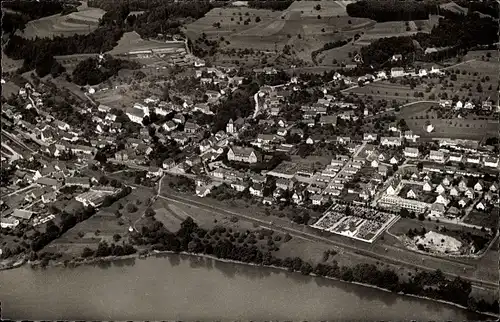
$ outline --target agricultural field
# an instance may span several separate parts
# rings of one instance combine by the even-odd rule
[[[397,83],[391,83],[388,81],[380,81],[378,82],[371,83],[361,87],[357,87],[350,90],[349,89],[349,93],[367,97],[367,96],[371,96],[375,100],[380,100],[384,99],[388,101],[396,100],[397,102],[405,104],[422,100],[427,99],[430,93],[425,93],[425,88],[422,86],[416,86],[413,90],[409,86],[405,86]],[[424,93],[424,98],[420,97],[415,97],[415,92],[420,92]]]
[[[448,10],[456,13],[463,14],[467,14],[468,10],[467,8],[462,7],[454,2],[452,1],[447,3],[439,5],[440,8]]]
[[[24,31],[17,31],[16,34],[28,39],[32,39],[36,37],[47,37],[51,38],[55,36],[71,36],[75,34],[88,34],[98,28],[99,19],[104,15],[105,11],[97,8],[89,8],[85,1],[81,6],[77,7],[78,11],[62,16],[59,14],[28,22]]]
[[[219,42],[221,50],[237,50],[252,49],[266,53],[276,53],[281,51],[285,45],[290,46],[291,52],[297,57],[306,62],[311,62],[311,52],[322,47],[325,43],[352,37],[357,33],[374,24],[371,20],[362,18],[351,18],[346,15],[345,6],[348,2],[322,1],[305,1],[303,2],[294,2],[287,10],[280,12],[243,8],[217,8],[212,10],[204,17],[186,26],[185,33],[193,40],[199,38],[204,33],[208,39],[217,40],[224,36],[224,41]],[[316,6],[320,6],[319,11]]]
[[[1,61],[2,73],[14,72],[23,65],[23,61],[21,60],[14,60],[10,58],[4,54],[3,50],[2,49]]]
[[[466,55],[463,58],[464,62],[472,59],[481,60],[484,58],[487,61],[498,63],[499,53],[497,50],[479,50],[475,51],[468,51]]]
[[[423,138],[432,138],[447,137],[457,139],[463,139],[480,140],[486,137],[494,136],[498,133],[499,124],[497,120],[482,120],[470,118],[439,119],[435,110],[430,111],[431,106],[436,106],[437,104],[423,102],[404,107],[400,110],[402,111],[395,116],[399,119],[405,119],[407,125],[415,134],[419,135]],[[434,126],[434,131],[430,133],[425,131],[425,126],[430,123]]]
[[[112,50],[107,52],[108,54],[113,55],[125,55],[132,51],[138,51],[156,49],[162,49],[171,48],[173,52],[177,49],[185,49],[184,44],[180,43],[166,43],[162,41],[148,40],[141,39],[140,35],[137,32],[133,31],[124,33],[122,37],[118,42],[117,46],[115,46]]]
[[[499,217],[499,210],[498,208],[494,208],[492,212],[493,213],[487,214],[473,210],[469,214],[464,217],[463,221],[466,223],[475,225],[483,227],[498,227]]]

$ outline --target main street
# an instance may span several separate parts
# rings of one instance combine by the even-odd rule
[[[390,264],[428,271],[433,271],[436,269],[420,264],[404,260],[399,257],[387,256],[379,252],[375,252],[368,249],[362,248],[355,245],[323,237],[307,232],[305,226],[300,230],[284,225],[280,225],[248,215],[232,211],[202,202],[176,195],[159,195],[159,198],[172,202],[218,214],[225,214],[229,216],[235,216],[249,222],[254,223],[265,228],[289,234],[294,237],[306,240],[327,243],[353,253],[383,261]],[[460,276],[462,278],[470,282],[475,286],[496,289],[498,287],[497,283],[476,279],[476,278]],[[444,271],[443,273],[449,277],[454,278],[460,275]],[[431,256],[422,255],[421,258],[425,258],[429,260],[434,260]],[[461,265],[465,267],[472,265]]]

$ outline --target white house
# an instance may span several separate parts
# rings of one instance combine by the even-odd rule
[[[132,122],[137,123],[142,125],[143,120],[145,116],[145,114],[142,110],[134,108],[128,108],[125,113]]]
[[[435,162],[443,163],[445,160],[445,156],[443,152],[441,151],[431,150],[429,155],[429,159]]]
[[[419,77],[424,77],[428,75],[427,70],[425,69],[420,69],[419,72]]]
[[[416,199],[417,197],[417,196],[416,192],[412,189],[410,189],[407,193],[406,197],[410,199]]]
[[[372,141],[376,141],[378,136],[376,133],[364,133],[363,138],[364,141],[368,141],[368,142]]]
[[[423,186],[423,191],[429,192],[433,190],[433,187],[431,183],[427,181],[426,181]]]
[[[466,161],[468,163],[476,164],[480,164],[481,159],[480,156],[472,155],[468,155]]]
[[[450,201],[445,195],[441,194],[436,198],[435,203],[440,203],[444,205],[445,206],[447,206],[450,202]]]
[[[449,161],[454,162],[462,162],[463,156],[462,154],[456,153],[451,153],[449,156]]]
[[[391,68],[391,77],[400,77],[405,75],[404,69],[400,67],[393,67],[395,68]]]
[[[262,197],[263,195],[263,189],[264,191],[262,184],[255,184],[249,188],[249,191],[251,195],[258,197]]]
[[[456,109],[458,110],[463,108],[463,104],[460,100],[458,101],[457,102],[455,106],[455,110]]]
[[[488,167],[497,168],[499,164],[499,159],[495,157],[489,157],[484,159],[484,166]]]
[[[486,208],[486,203],[483,201],[481,201],[476,204],[476,209],[484,211]]]
[[[406,147],[403,152],[405,157],[410,158],[417,158],[419,155],[419,150],[417,148],[407,147]]]
[[[434,217],[438,217],[442,216],[445,212],[445,210],[446,210],[444,205],[440,203],[435,203],[431,205],[430,210],[430,215]]]
[[[426,131],[429,133],[432,133],[430,132],[434,131],[434,126],[432,124],[428,124],[426,127]]]
[[[382,146],[401,146],[402,142],[401,138],[399,137],[382,137],[380,141]]]
[[[441,184],[440,184],[436,187],[435,191],[439,194],[441,194],[445,192],[446,190],[446,188]]]

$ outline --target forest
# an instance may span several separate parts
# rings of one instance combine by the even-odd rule
[[[368,46],[362,48],[361,52],[365,66],[379,66],[385,64],[393,54],[401,54],[406,58],[411,54],[415,53],[417,58],[426,61],[430,61],[444,57],[450,57],[459,53],[481,45],[487,45],[495,43],[498,37],[497,35],[498,27],[496,22],[492,19],[488,17],[481,17],[476,13],[464,15],[443,10],[439,13],[445,17],[440,19],[439,24],[432,29],[430,33],[418,33],[412,36],[402,36],[398,37],[382,38],[375,41]],[[450,47],[444,51],[435,53],[429,55],[424,55],[423,51],[427,48],[434,48]]]
[[[59,13],[63,12],[64,5],[59,1],[54,1],[50,0],[46,1],[40,1],[36,2],[16,0],[17,1],[2,1],[2,32],[7,33],[17,30],[24,30],[26,23],[32,20],[38,19],[46,16],[50,16]],[[11,11],[3,11],[8,8]]]
[[[82,61],[78,64],[72,74],[73,82],[79,85],[95,85],[101,83],[118,74],[119,70],[124,69],[138,69],[142,66],[137,62],[119,59],[116,59],[109,55],[105,55],[102,61],[100,61],[96,58],[89,58]]]
[[[305,275],[314,274],[320,276],[336,278],[349,282],[365,283],[387,289],[391,291],[428,297],[452,302],[476,310],[498,313],[498,301],[488,302],[476,299],[470,295],[472,288],[470,283],[458,277],[451,279],[446,278],[440,270],[429,272],[418,272],[412,275],[407,282],[400,280],[397,273],[390,269],[381,269],[371,264],[358,264],[351,267],[341,266],[333,259],[331,264],[321,263],[314,265],[298,257],[281,259],[273,255],[270,250],[264,251],[257,247],[256,233],[250,231],[240,232],[218,226],[210,230],[203,229],[196,224],[191,217],[186,218],[177,232],[170,232],[162,224],[151,217],[152,224],[143,226],[140,233],[134,234],[131,238],[133,243],[140,246],[152,246],[152,249],[162,251],[186,252],[210,255],[223,259],[227,259],[260,265],[272,266],[285,268],[292,272],[299,272]]]
[[[426,3],[426,2],[411,1],[385,0],[373,1],[375,0],[363,0],[357,2],[351,3],[346,6],[347,14],[352,17],[367,18],[374,20],[378,22],[399,21],[424,20],[428,19],[429,14],[437,14],[437,9],[436,5]]]

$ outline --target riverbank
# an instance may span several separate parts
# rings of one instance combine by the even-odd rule
[[[181,255],[209,259],[220,262],[257,267],[262,267],[276,269],[282,271],[290,272],[290,270],[286,268],[272,265],[263,265],[227,259],[223,259],[212,255],[184,252],[162,251],[150,251],[146,253],[137,253],[119,257],[113,256],[98,258],[79,259],[71,261],[52,261],[47,267],[65,267],[72,268],[85,265],[90,265],[102,263],[109,263],[132,259],[145,259],[149,257],[158,257],[164,255]],[[401,292],[396,293],[384,288],[365,283],[352,281],[348,282],[338,278],[327,276],[321,276],[310,272],[309,276],[351,284],[357,285],[386,292],[419,299],[426,300],[448,305],[493,318],[497,318],[500,316],[493,313],[474,311],[462,305],[447,301],[413,294],[408,294]],[[41,267],[41,261],[30,261],[26,263],[33,268],[37,268]]]

